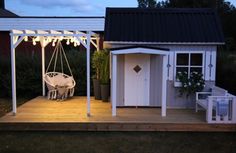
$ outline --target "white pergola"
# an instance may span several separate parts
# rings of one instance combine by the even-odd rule
[[[37,41],[41,46],[42,60],[42,95],[45,96],[45,82],[43,78],[45,74],[45,47],[51,42],[53,46],[54,45],[56,41],[67,40],[67,44],[72,43],[76,46],[78,45],[82,45],[86,48],[87,60],[87,115],[90,116],[90,44],[93,44],[96,48],[98,51],[99,47],[99,35],[92,31],[81,32],[83,31],[69,30],[34,30],[30,29],[32,30],[11,30],[10,34],[11,40],[11,60],[12,82],[12,110],[14,115],[16,115],[17,111],[16,85],[16,64],[15,57],[16,47],[23,41],[28,41],[29,36],[32,40],[34,45],[36,45]]]
[[[43,76],[45,72],[45,58],[44,60],[45,53],[45,48],[49,43],[54,41],[58,39],[59,40],[73,40],[74,45],[82,45],[86,48],[87,52],[87,115],[90,116],[90,44],[94,45],[98,50],[99,46],[99,36],[94,32],[103,32],[104,28],[105,18],[103,17],[19,17],[15,18],[0,18],[0,31],[10,31],[11,43],[11,58],[12,80],[12,94],[13,114],[17,113],[16,85],[16,71],[15,64],[16,66],[15,57],[16,48],[23,40],[26,41],[29,37],[33,37],[33,44],[37,43],[37,42],[41,44],[42,50],[42,95],[45,95],[45,84],[43,80]]]

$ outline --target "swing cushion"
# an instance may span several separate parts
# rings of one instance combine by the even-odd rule
[[[56,75],[51,77],[47,75],[46,74],[45,81],[50,83],[53,87],[59,86],[60,87],[67,87],[72,88],[74,85],[74,81],[73,77],[69,77],[71,76],[67,77],[65,76],[61,73],[60,73]]]

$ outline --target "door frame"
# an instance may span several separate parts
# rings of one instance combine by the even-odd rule
[[[111,51],[111,92],[112,112],[112,116],[116,116],[117,114],[116,110],[117,106],[117,84],[119,83],[117,80],[117,74],[118,70],[117,61],[117,56],[121,54],[129,54],[136,53],[151,54],[162,55],[163,57],[163,61],[162,72],[163,70],[162,76],[162,80],[161,84],[162,88],[162,92],[161,111],[161,116],[165,117],[166,116],[166,112],[167,86],[167,72],[168,68],[167,67],[168,61],[169,49],[161,48],[150,47],[144,46],[131,46],[127,47],[110,49]]]

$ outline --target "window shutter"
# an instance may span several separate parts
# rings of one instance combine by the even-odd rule
[[[212,64],[211,71],[210,80],[213,81],[215,81],[216,75],[216,53],[218,52],[215,51],[210,52],[212,53],[211,56],[211,66]]]
[[[168,70],[168,80],[173,80],[174,75],[173,77],[174,71],[174,52],[170,52],[170,54],[168,56],[168,66],[167,64]]]
[[[205,65],[205,80],[208,81],[215,81],[216,65],[216,51],[206,51],[206,55],[205,60],[206,58],[205,62],[206,60]]]
[[[205,56],[205,79],[206,81],[210,80],[210,66],[209,68],[211,61],[211,51],[206,51]]]

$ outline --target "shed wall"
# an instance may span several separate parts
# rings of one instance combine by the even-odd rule
[[[179,87],[175,87],[174,85],[175,79],[174,68],[175,70],[175,52],[181,51],[185,52],[198,51],[203,51],[204,53],[205,58],[204,64],[205,62],[204,69],[204,75],[206,86],[205,90],[208,90],[211,86],[215,85],[216,58],[216,54],[217,46],[199,45],[150,45],[154,47],[166,48],[170,49],[170,54],[168,58],[168,62],[169,66],[168,70],[167,93],[167,107],[170,108],[191,108],[195,107],[195,95],[193,95],[188,98],[184,97],[186,96],[180,97],[179,94]],[[159,69],[158,66],[161,66],[161,56],[155,55],[151,55],[151,70],[150,81],[152,82],[150,85],[150,102],[151,106],[160,106],[159,102],[160,102],[161,89],[159,88],[158,84],[158,80],[161,80],[161,73],[157,71]],[[122,91],[124,88],[124,77],[122,77],[122,75],[124,76],[124,65],[123,65],[119,63],[118,74],[120,79],[119,83],[118,83],[121,89],[117,89],[119,90],[118,98],[119,96],[118,102],[118,106],[123,106],[124,102],[123,97],[124,99],[124,93],[122,96]],[[123,47],[132,46],[134,45],[116,44],[104,44],[105,48],[109,47],[110,48],[116,48]],[[213,67],[211,69],[209,66],[209,62],[211,59]],[[122,58],[118,58],[121,63],[122,63]]]

